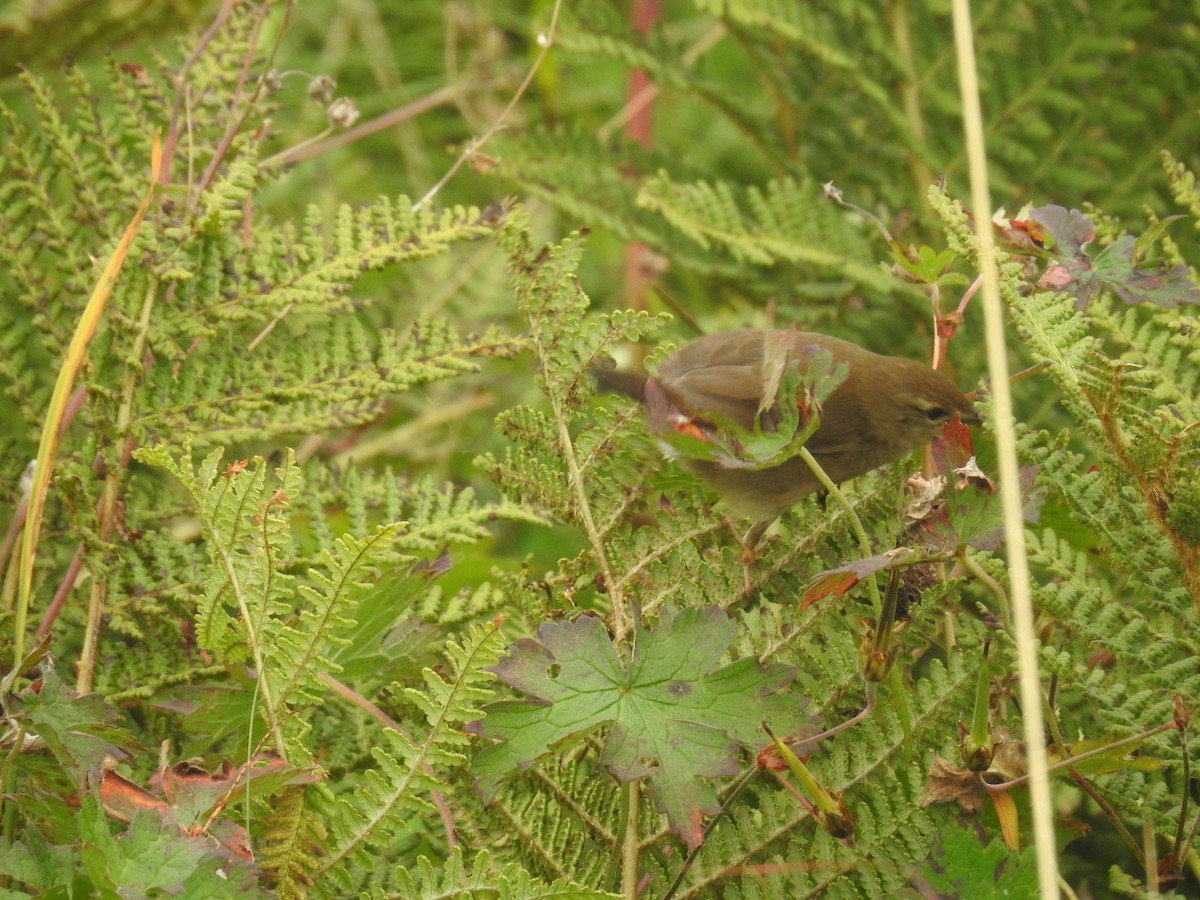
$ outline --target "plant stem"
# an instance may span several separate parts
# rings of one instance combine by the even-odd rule
[[[60,425],[75,378],[84,363],[87,349],[95,333],[132,245],[154,198],[162,160],[160,140],[155,133],[150,152],[150,185],[103,270],[78,322],[56,381],[41,435],[21,547],[18,600],[14,628],[13,670],[0,681],[0,694],[6,694],[19,672],[24,655],[25,632],[31,599],[34,561],[54,460],[60,437]]]
[[[109,460],[97,515],[102,546],[109,548],[121,513],[119,507],[120,489],[134,442],[129,432],[135,393],[142,373],[142,362],[159,287],[158,278],[151,277],[145,290],[135,338],[126,364],[116,424],[116,434],[122,443],[120,460]],[[76,689],[79,694],[91,693],[93,685],[103,613],[109,585],[109,578],[94,578],[91,585],[84,637],[77,673]],[[104,556],[111,559],[111,549],[105,549]]]
[[[798,454],[806,463],[828,493],[842,508],[848,518],[857,540],[862,558],[868,558],[874,554],[863,525],[844,495],[824,471],[806,447],[801,447]],[[882,609],[882,600],[875,579],[873,577],[865,579],[876,619],[880,617]]]
[[[637,900],[639,876],[640,844],[639,838],[640,798],[640,780],[635,778],[628,783],[626,797],[627,806],[624,834],[622,845],[622,896],[628,900]]]
[[[1020,693],[1031,784],[1032,817],[1042,900],[1055,900],[1059,897],[1057,859],[1045,745],[1031,586],[1024,531],[1011,392],[1009,386],[1002,303],[992,222],[983,121],[969,0],[953,0],[952,7],[956,50],[971,189],[982,289],[988,362],[993,394],[1001,495],[1019,662]]]
[[[471,141],[448,170],[430,190],[419,200],[412,207],[415,212],[435,197],[445,185],[499,130],[525,93],[553,44],[562,0],[555,0],[551,15],[551,21],[545,32],[537,36],[539,51],[520,85],[514,93],[509,102],[481,137]]]

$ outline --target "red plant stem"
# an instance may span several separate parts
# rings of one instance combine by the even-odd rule
[[[653,99],[640,103],[640,99],[651,87],[649,76],[643,68],[636,67],[630,71],[628,87],[628,101],[634,109],[625,126],[626,135],[634,142],[647,149],[653,146],[652,123]],[[633,241],[626,246],[624,266],[625,303],[635,309],[643,310],[647,307],[646,298],[650,278],[647,262],[647,248],[641,242]],[[661,13],[661,0],[634,0],[631,12],[631,25],[638,34],[646,34],[659,20]]]

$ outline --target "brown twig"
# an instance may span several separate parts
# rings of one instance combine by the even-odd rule
[[[498,132],[527,90],[553,44],[562,0],[555,0],[551,15],[551,20],[547,30],[536,37],[539,51],[524,78],[505,107],[481,137],[471,141],[447,171],[412,208],[415,212],[435,197],[440,191],[462,167],[480,151]]]
[[[462,91],[460,87],[449,85],[437,89],[426,95],[334,135],[299,144],[282,151],[260,162],[259,169],[278,168],[325,154],[400,124],[455,100]]]

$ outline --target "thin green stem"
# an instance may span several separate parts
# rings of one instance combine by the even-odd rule
[[[1007,594],[1003,586],[986,571],[973,556],[964,552],[959,558],[961,565],[974,577],[992,592],[997,597],[997,605],[1005,631],[1012,637],[1015,632],[1009,609],[1009,602]]]
[[[839,504],[847,516],[859,546],[859,550],[864,559],[873,555],[873,550],[864,528],[853,508],[837,486],[824,471],[806,447],[801,447],[798,454],[802,458],[830,496]],[[883,606],[878,586],[873,577],[866,579],[867,588],[872,602],[874,615],[878,621]]]
[[[10,846],[15,834],[17,806],[11,784],[15,770],[14,763],[18,756],[25,751],[25,741],[26,733],[24,724],[18,721],[13,734],[7,735],[11,740],[10,748],[0,764],[0,827],[6,846]],[[4,881],[0,882],[0,886],[8,885],[8,876],[4,876]]]
[[[703,841],[692,849],[684,860],[667,890],[663,896],[662,900],[671,900],[678,892],[688,872],[706,843],[713,830],[727,809],[731,806],[733,802],[758,774],[758,765],[752,765],[748,770],[744,772],[734,784],[722,802],[720,811],[706,822],[703,832]]]

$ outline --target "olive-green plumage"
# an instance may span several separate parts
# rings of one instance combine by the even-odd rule
[[[979,421],[971,401],[945,376],[914,360],[879,355],[846,341],[814,333],[761,329],[747,329],[707,336],[691,342],[666,359],[651,378],[620,372],[598,373],[600,386],[632,396],[646,404],[651,428],[661,433],[683,421],[729,420],[746,429],[753,428],[764,390],[764,360],[785,357],[804,367],[813,347],[829,352],[835,363],[846,363],[846,377],[823,404],[820,426],[805,445],[835,484],[856,477],[904,455],[926,442],[957,414],[965,421]],[[685,465],[714,488],[734,513],[750,518],[763,527],[821,485],[802,457],[793,457],[778,466],[759,470],[724,466],[714,461],[685,459]]]

